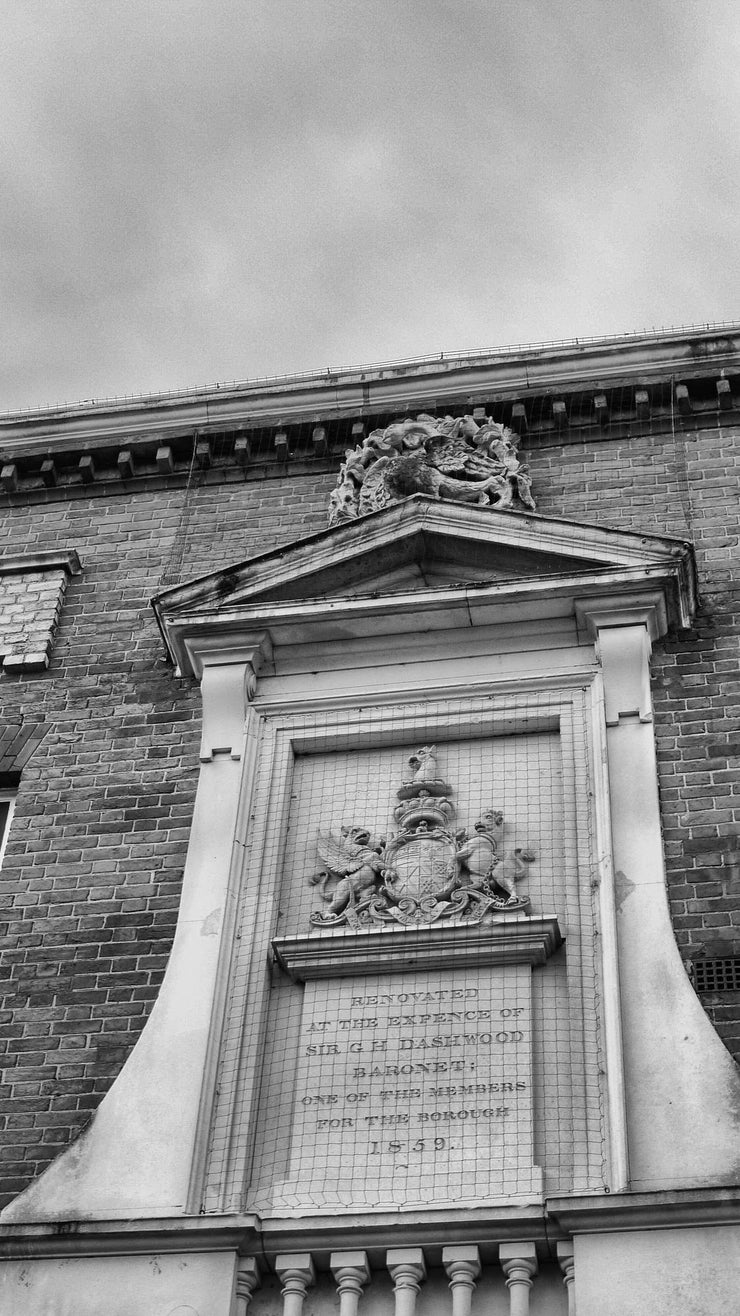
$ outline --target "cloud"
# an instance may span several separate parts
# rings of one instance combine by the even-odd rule
[[[738,234],[735,202],[737,73],[729,53],[740,24],[734,4],[660,1],[606,6],[598,0],[521,0],[516,5],[480,0],[160,0],[6,0],[0,68],[6,105],[0,217],[0,281],[4,310],[0,365],[0,409],[435,351],[733,316],[732,260]]]

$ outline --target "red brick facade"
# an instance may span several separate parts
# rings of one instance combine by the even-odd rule
[[[66,443],[63,422],[43,447],[59,456],[56,484],[36,476],[34,443],[2,453],[18,467],[0,498],[0,558],[27,553],[77,551],[83,572],[69,580],[48,670],[0,675],[1,725],[43,721],[46,733],[20,775],[17,805],[0,878],[3,962],[0,1202],[20,1191],[82,1129],[137,1039],[161,982],[174,929],[198,768],[199,692],[169,669],[149,600],[164,585],[200,575],[324,528],[327,502],[354,417],[343,414],[326,457],[310,453],[311,423],[296,427],[294,457],[287,466],[276,462],[270,434],[251,465],[244,467],[232,434],[215,438],[206,463],[176,464],[170,476],[154,463],[152,443],[135,469],[114,469],[87,487],[72,474],[85,448]],[[521,439],[520,454],[529,464],[539,513],[692,540],[697,554],[701,609],[696,628],[660,644],[653,653],[653,690],[666,856],[674,927],[684,959],[740,956],[740,802],[737,589],[740,448],[737,412],[710,405],[683,418],[671,407],[638,424],[633,418],[555,428],[533,423]],[[701,997],[728,1048],[740,1054],[740,991]],[[462,414],[470,408],[462,402],[438,408]],[[192,426],[182,443],[193,444]]]

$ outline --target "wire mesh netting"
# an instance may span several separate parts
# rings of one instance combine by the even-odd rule
[[[492,734],[463,700],[398,706],[372,718],[356,709],[334,719],[316,749],[310,729],[265,738],[246,859],[241,931],[234,963],[211,1146],[209,1204],[224,1201],[262,1211],[367,1209],[529,1198],[547,1189],[602,1181],[604,1128],[599,1080],[599,991],[593,957],[593,848],[588,804],[586,739],[561,718],[557,694],[551,708],[541,695],[537,719]],[[491,946],[554,915],[569,944],[549,954],[493,956]],[[265,955],[273,938],[288,962],[296,945],[315,967],[273,961],[265,971]],[[356,867],[340,856],[354,844]],[[413,782],[428,772],[421,799]],[[419,748],[433,754],[420,766]]]

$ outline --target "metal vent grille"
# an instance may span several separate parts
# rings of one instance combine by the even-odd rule
[[[692,966],[694,983],[697,993],[724,991],[740,991],[740,957],[716,959],[705,959],[694,961]]]

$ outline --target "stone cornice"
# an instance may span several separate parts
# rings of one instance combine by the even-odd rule
[[[570,616],[590,598],[615,600],[624,595],[624,607],[643,603],[646,592],[658,619],[656,632],[690,626],[696,604],[695,571],[691,546],[675,539],[610,530],[556,519],[437,501],[417,495],[368,516],[339,525],[283,548],[162,592],[152,602],[171,659],[181,674],[200,674],[191,656],[206,643],[233,649],[242,634],[267,632],[274,647],[329,639],[346,641],[366,635],[484,626],[551,616]],[[416,563],[425,562],[424,580],[436,560],[454,562],[455,583],[426,585],[403,575]],[[655,608],[656,590],[661,596],[661,607]]]
[[[272,1258],[283,1252],[310,1251],[320,1269],[328,1269],[332,1250],[363,1249],[374,1268],[383,1264],[387,1247],[422,1246],[429,1265],[441,1264],[442,1248],[453,1244],[477,1244],[483,1263],[496,1260],[499,1243],[533,1239],[545,1255],[555,1242],[575,1235],[653,1229],[738,1225],[740,1221],[740,1186],[663,1190],[652,1192],[554,1196],[539,1204],[508,1206],[501,1204],[456,1210],[418,1210],[408,1219],[397,1212],[292,1218],[262,1218],[254,1214],[139,1218],[122,1220],[89,1219],[47,1224],[0,1225],[0,1258],[20,1258],[229,1251]]]
[[[387,926],[359,930],[342,927],[335,932],[325,930],[321,933],[296,934],[275,938],[272,944],[277,962],[294,981],[304,982],[315,978],[353,976],[359,973],[384,974],[413,967],[420,972],[435,971],[449,966],[452,961],[460,970],[466,965],[484,966],[515,963],[540,966],[563,943],[556,915],[493,916],[491,925],[453,924],[415,927]]]
[[[575,573],[570,577],[536,579],[477,586],[398,593],[358,599],[256,604],[232,612],[225,610],[217,618],[195,614],[174,618],[163,631],[168,649],[179,675],[192,674],[188,652],[199,649],[198,632],[209,638],[216,630],[236,647],[240,634],[260,628],[268,633],[276,650],[283,643],[310,643],[325,639],[358,639],[363,636],[392,635],[478,625],[503,624],[573,615],[575,606],[609,588],[614,602],[622,592],[632,606],[642,590],[647,590],[652,600],[657,585],[662,584],[670,606],[660,610],[671,626],[686,627],[692,624],[690,602],[681,593],[678,567],[642,569]]]
[[[155,1254],[233,1250],[243,1255],[258,1255],[271,1263],[278,1254],[309,1251],[320,1269],[328,1270],[331,1253],[340,1249],[365,1251],[374,1269],[383,1265],[388,1247],[421,1246],[431,1264],[441,1264],[443,1247],[453,1244],[477,1244],[483,1261],[495,1261],[500,1242],[534,1238],[546,1252],[553,1230],[541,1202],[522,1205],[491,1204],[477,1208],[418,1209],[407,1218],[397,1211],[311,1216],[262,1218],[253,1214],[71,1221],[60,1224],[0,1225],[0,1258],[13,1258]]]
[[[674,333],[633,336],[413,361],[217,387],[161,396],[112,400],[0,417],[0,482],[8,496],[53,498],[105,490],[107,494],[145,482],[183,482],[195,468],[201,479],[220,477],[250,479],[251,469],[281,475],[289,461],[292,474],[306,460],[310,470],[335,470],[346,446],[356,443],[355,427],[374,428],[397,417],[424,411],[462,415],[479,407],[527,437],[528,446],[638,433],[740,418],[740,325]]]
[[[547,1208],[550,1215],[565,1232],[570,1234],[616,1232],[634,1230],[740,1224],[740,1185],[733,1187],[702,1187],[639,1193],[630,1192],[607,1195],[578,1195],[548,1198]]]
[[[362,411],[373,393],[376,410],[395,409],[409,393],[442,398],[457,391],[461,382],[471,389],[529,392],[582,385],[589,380],[599,387],[637,375],[643,378],[690,374],[738,369],[740,348],[740,323],[683,330],[580,340],[408,360],[205,387],[164,394],[103,400],[0,415],[0,445],[20,430],[44,439],[63,426],[78,437],[114,437],[123,422],[127,434],[175,427],[183,422],[200,428],[215,420],[236,424],[278,415],[285,423],[294,412],[337,411]]]
[[[372,570],[364,569],[367,593],[378,594],[378,553],[391,547],[398,558],[401,543],[408,544],[408,556],[429,551],[428,542],[420,546],[417,536],[443,536],[471,547],[470,554],[479,559],[485,542],[507,552],[514,563],[517,554],[542,554],[542,564],[553,555],[562,559],[561,569],[584,570],[585,564],[595,567],[629,567],[683,562],[688,553],[685,540],[609,528],[595,524],[514,511],[498,512],[492,508],[435,500],[418,493],[382,510],[327,529],[243,562],[163,591],[155,598],[155,610],[172,616],[217,605],[228,608],[271,596],[289,580],[293,592],[280,598],[319,598],[330,584],[332,594],[343,595],[342,579],[351,563],[373,563]],[[359,571],[351,566],[352,593],[357,594]]]
[[[157,1253],[219,1251],[254,1247],[255,1241],[259,1236],[259,1219],[252,1215],[228,1216],[159,1217],[122,1220],[75,1220],[47,1224],[0,1225],[0,1258],[84,1255],[133,1255],[153,1252]]]

